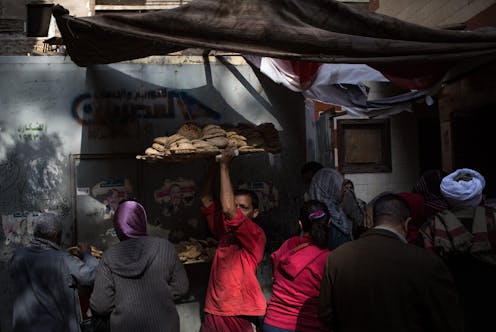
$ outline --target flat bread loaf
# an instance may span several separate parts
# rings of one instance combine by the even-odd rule
[[[202,129],[197,125],[193,123],[187,123],[183,125],[182,125],[178,131],[177,133],[191,140],[194,139],[200,138],[202,135]]]

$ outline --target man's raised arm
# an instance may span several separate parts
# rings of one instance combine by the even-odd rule
[[[221,185],[220,192],[220,198],[223,212],[228,219],[231,219],[235,217],[237,213],[235,200],[234,198],[234,194],[230,177],[230,163],[234,155],[234,147],[229,146],[223,150],[219,163],[220,163],[220,181]]]

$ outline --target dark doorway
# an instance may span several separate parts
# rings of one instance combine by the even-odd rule
[[[453,165],[455,169],[462,168],[470,168],[479,172],[485,177],[486,185],[484,192],[489,198],[496,198],[496,177],[494,173],[494,163],[491,163],[491,155],[494,150],[494,125],[496,118],[495,105],[489,105],[477,110],[454,112],[452,116],[453,160]]]
[[[418,136],[419,146],[419,160],[420,174],[431,169],[442,169],[441,146],[440,121],[438,117],[426,117],[417,119]]]
[[[442,161],[441,138],[440,122],[437,98],[434,98],[433,102],[430,106],[425,103],[420,103],[412,105],[416,115],[419,161],[419,175],[428,170],[437,169],[442,169]]]

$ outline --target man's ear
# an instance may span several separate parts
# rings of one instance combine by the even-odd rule
[[[412,219],[412,217],[407,217],[403,225],[404,230],[405,234],[408,234],[408,226],[410,222]]]
[[[300,230],[301,232],[303,228],[302,223],[299,219],[298,221],[298,223],[299,225]]]
[[[253,218],[256,218],[259,214],[259,209],[257,208],[258,209],[253,209]]]

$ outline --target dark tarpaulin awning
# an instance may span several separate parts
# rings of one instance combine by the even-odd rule
[[[443,75],[447,68],[460,61],[483,56],[496,57],[496,31],[451,31],[424,27],[378,14],[365,12],[332,0],[195,0],[177,8],[139,14],[109,14],[76,18],[61,6],[55,6],[53,12],[71,59],[79,66],[110,63],[156,55],[163,55],[188,48],[200,48],[295,60],[335,63],[363,63],[374,67],[389,77],[404,79],[414,79],[440,71]]]

